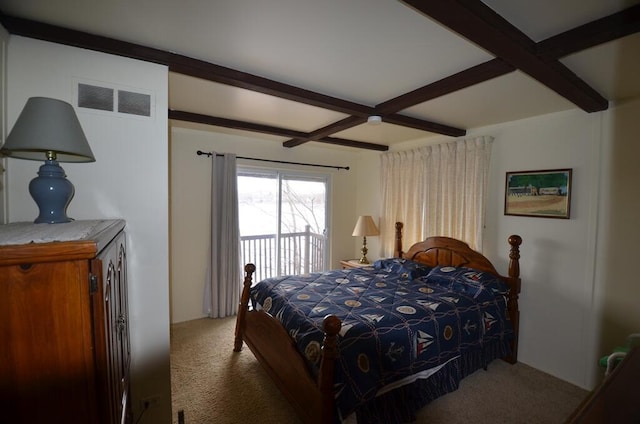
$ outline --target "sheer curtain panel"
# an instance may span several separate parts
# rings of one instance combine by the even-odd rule
[[[404,223],[403,242],[405,248],[430,236],[448,236],[466,241],[473,249],[482,250],[482,232],[485,215],[485,205],[492,137],[485,136],[423,147],[411,150],[385,153],[381,157],[381,188],[382,192],[381,233],[382,257],[393,256],[395,222],[400,221]]]
[[[242,280],[242,273],[240,261],[240,240],[236,167],[236,156],[232,154],[225,154],[219,155],[212,153],[211,208],[211,243],[209,264],[205,280],[204,313],[211,318],[225,317],[237,314]]]

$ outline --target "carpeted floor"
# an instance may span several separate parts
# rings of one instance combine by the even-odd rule
[[[222,319],[202,319],[171,325],[171,366],[173,422],[177,423],[178,410],[184,410],[185,424],[300,423],[293,410],[247,348],[239,353],[232,352],[235,317]],[[520,363],[511,365],[497,359],[489,365],[488,371],[480,370],[463,380],[459,389],[434,401],[419,412],[417,423],[439,424],[486,423],[497,424],[506,423],[531,424],[562,423],[589,393],[584,390]]]

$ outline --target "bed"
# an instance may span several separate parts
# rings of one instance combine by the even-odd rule
[[[446,237],[431,237],[410,247],[405,253],[402,248],[402,223],[396,223],[395,257],[377,261],[370,267],[267,279],[255,285],[251,278],[256,266],[247,263],[236,325],[234,351],[239,352],[245,342],[305,423],[333,423],[355,416],[359,423],[396,423],[414,421],[416,411],[436,398],[456,389],[463,378],[497,358],[513,363],[517,361],[520,280],[519,273],[519,247],[522,241],[518,235],[509,236],[509,264],[507,276],[501,275],[488,259],[461,241]]]

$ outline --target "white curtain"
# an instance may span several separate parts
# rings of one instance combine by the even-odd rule
[[[240,240],[236,167],[236,156],[232,154],[218,155],[212,151],[211,210],[211,233],[210,256],[205,282],[204,313],[213,319],[237,314],[242,282],[242,271],[240,261]]]
[[[449,236],[465,241],[474,249],[482,250],[482,232],[485,216],[485,207],[492,137],[475,138],[428,146],[411,150],[385,153],[381,157],[381,178],[382,200],[381,223],[381,257],[393,256],[395,222],[400,221],[404,223],[403,238],[403,245],[406,250],[409,246],[430,236]]]

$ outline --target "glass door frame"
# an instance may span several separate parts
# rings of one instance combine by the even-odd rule
[[[325,188],[324,203],[325,201],[324,220],[324,248],[322,254],[323,270],[329,269],[330,245],[330,238],[331,198],[331,174],[314,172],[307,172],[296,170],[289,170],[238,165],[237,170],[237,176],[258,176],[273,177],[277,182],[276,217],[277,221],[276,230],[276,271],[278,275],[282,275],[281,251],[282,223],[282,191],[283,181],[287,179],[302,181],[313,181],[323,183]]]

